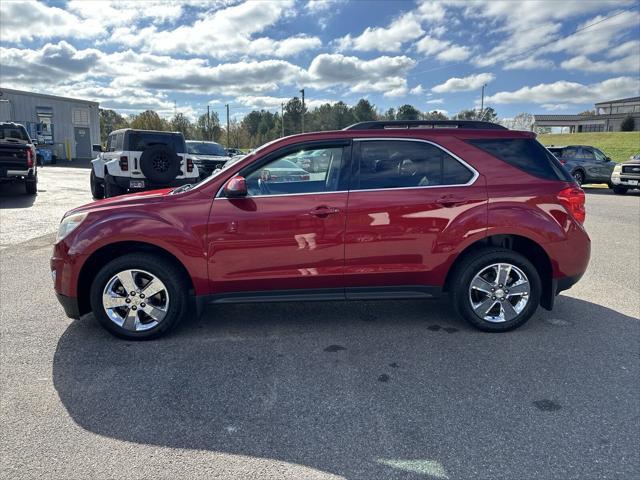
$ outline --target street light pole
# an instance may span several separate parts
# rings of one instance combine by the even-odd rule
[[[305,104],[305,93],[304,88],[300,90],[300,91],[302,98],[302,109],[301,128],[303,134],[305,129],[304,124]]]
[[[229,116],[229,104],[226,104],[227,125],[227,131],[226,135],[227,139],[227,148],[231,147],[230,146],[230,139],[229,141],[230,136],[229,125],[230,125]]]
[[[285,136],[284,121],[284,103],[281,103],[281,136],[283,137]]]
[[[481,119],[484,118],[484,95],[486,84],[484,84],[482,85],[481,102]]]

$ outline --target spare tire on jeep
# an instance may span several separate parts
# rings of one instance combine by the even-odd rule
[[[156,144],[148,147],[144,150],[140,158],[140,167],[144,175],[151,183],[160,184],[166,184],[173,181],[180,172],[181,158],[169,145],[163,144]]]

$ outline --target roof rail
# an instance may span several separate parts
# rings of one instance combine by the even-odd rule
[[[369,121],[357,123],[344,128],[344,130],[367,130],[390,129],[435,128],[450,128],[473,129],[496,130],[507,130],[507,128],[501,125],[484,121],[460,120],[396,120],[392,121]]]

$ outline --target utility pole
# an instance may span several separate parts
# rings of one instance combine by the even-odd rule
[[[484,84],[482,85],[481,102],[481,119],[484,118],[484,95],[486,84]]]
[[[210,113],[210,107],[211,106],[207,105],[207,134],[206,136],[209,141],[211,141],[212,140],[211,135]]]
[[[301,128],[303,134],[305,130],[304,124],[305,108],[305,93],[304,88],[300,90],[300,91],[302,98],[302,109],[301,124]]]
[[[230,136],[229,125],[230,125],[229,114],[229,104],[226,104],[227,125],[227,135],[226,133],[227,139],[227,148],[231,147],[230,146],[230,139],[229,141]]]
[[[282,132],[281,136],[283,137],[285,136],[284,131],[285,133],[284,124],[284,103],[281,103],[281,132]]]
[[[177,104],[175,99],[174,102],[174,119],[177,115]]]

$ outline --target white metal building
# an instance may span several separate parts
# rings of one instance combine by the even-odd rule
[[[0,87],[0,121],[10,121],[23,124],[27,129],[32,139],[37,140],[40,148],[50,148],[53,154],[59,159],[90,159],[92,155],[92,144],[100,144],[99,103],[90,101],[9,89]]]

